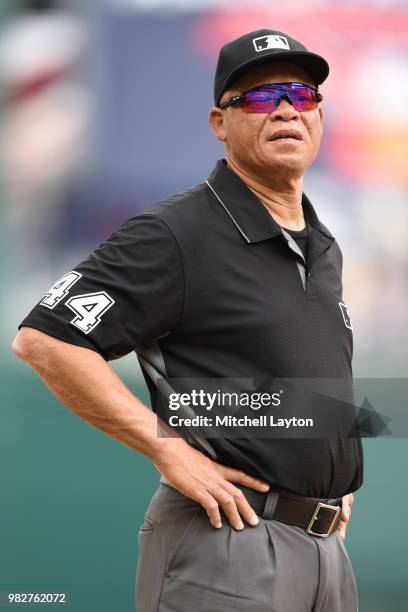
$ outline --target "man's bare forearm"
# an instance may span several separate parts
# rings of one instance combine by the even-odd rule
[[[94,351],[63,342],[34,329],[23,327],[14,341],[13,348],[16,355],[28,363],[39,375],[44,382],[62,403],[85,421],[131,448],[144,454],[154,461],[166,439],[157,437],[157,417],[131,392],[103,358]]]
[[[142,453],[151,459],[157,468],[177,490],[200,503],[206,511],[213,527],[221,527],[220,505],[235,529],[243,529],[242,517],[251,525],[257,524],[258,519],[243,494],[233,483],[240,484],[264,491],[268,485],[240,471],[214,462],[199,451],[193,448],[181,437],[172,438],[158,437],[157,416],[138,400],[99,354],[94,351],[63,342],[34,329],[23,327],[14,341],[13,348],[15,353],[32,367],[61,402],[84,420],[132,449]]]

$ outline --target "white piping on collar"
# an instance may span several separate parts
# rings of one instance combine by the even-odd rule
[[[294,239],[290,234],[290,233],[285,230],[285,228],[281,227],[281,230],[291,250],[301,256],[303,263],[296,259],[296,262],[298,269],[302,282],[304,290],[306,290],[306,261],[302,251]]]
[[[226,211],[230,217],[237,228],[245,239],[250,245],[251,241],[239,225],[230,212],[217,193],[209,182],[210,181],[206,180],[206,183],[217,199]]]

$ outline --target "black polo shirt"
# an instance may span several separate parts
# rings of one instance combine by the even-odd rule
[[[351,324],[342,296],[342,254],[331,232],[320,221],[308,198],[303,194],[302,205],[308,228],[307,261],[292,236],[277,224],[264,206],[223,160],[219,160],[208,180],[184,192],[173,195],[130,219],[84,261],[57,281],[21,324],[41,330],[64,341],[95,350],[109,361],[136,350],[150,391],[153,410],[157,401],[156,378],[251,378],[255,385],[269,378],[334,378],[344,380],[345,396],[352,398],[352,356],[353,344]],[[361,444],[359,439],[288,439],[248,438],[213,438],[202,450],[222,463],[241,469],[276,486],[299,494],[330,498],[356,490],[362,483],[363,463]]]

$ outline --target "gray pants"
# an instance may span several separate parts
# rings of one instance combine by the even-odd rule
[[[271,510],[275,506],[277,493],[270,492],[259,523],[256,527],[247,526],[241,531],[233,530],[222,511],[223,527],[215,530],[210,524],[207,514],[198,503],[186,497],[172,487],[161,482],[148,507],[139,535],[139,557],[136,579],[136,612],[357,612],[357,590],[351,562],[342,539],[336,532],[327,538],[312,537],[299,527],[284,524],[270,518]]]

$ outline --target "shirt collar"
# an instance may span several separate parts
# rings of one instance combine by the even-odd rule
[[[282,234],[280,227],[262,203],[240,178],[227,165],[226,159],[220,159],[206,182],[209,188],[228,214],[232,221],[248,243],[258,242]],[[331,233],[320,221],[310,201],[303,192],[302,197],[302,206],[305,219],[310,225],[326,237],[334,239]]]

